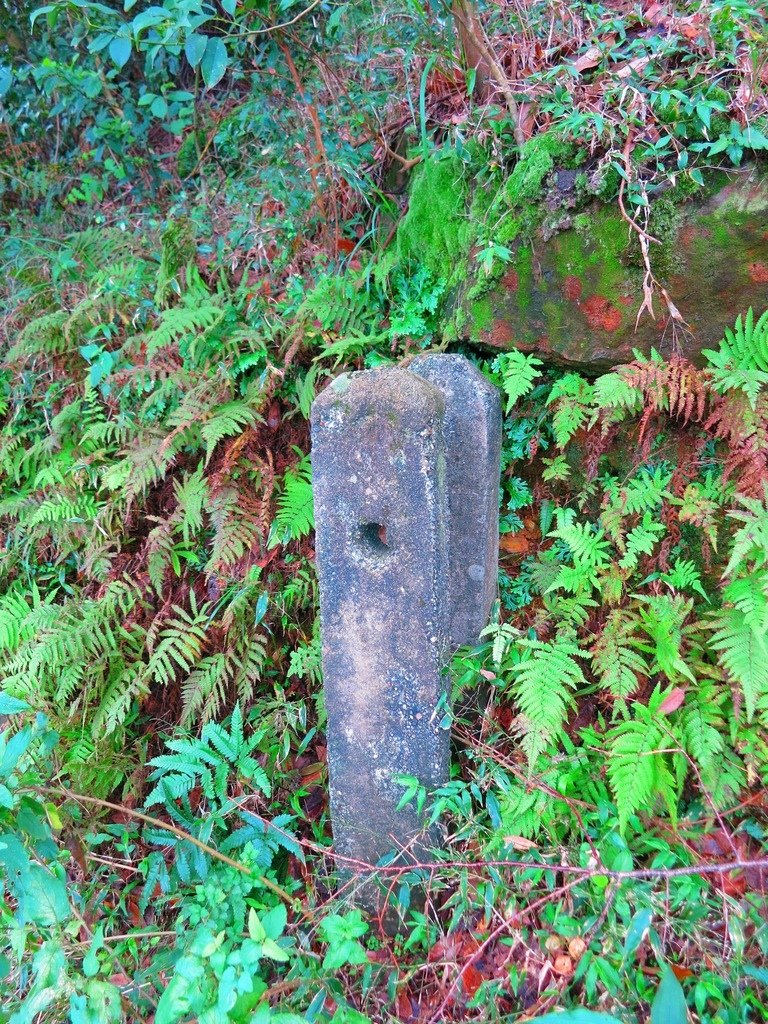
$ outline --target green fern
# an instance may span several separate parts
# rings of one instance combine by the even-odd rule
[[[594,400],[598,408],[605,410],[621,410],[636,412],[642,407],[642,391],[630,384],[620,373],[614,372],[599,376],[594,383]]]
[[[166,685],[175,679],[180,671],[187,675],[200,660],[206,641],[206,634],[210,619],[207,605],[203,605],[198,610],[193,591],[190,595],[190,612],[177,605],[172,605],[173,615],[162,619],[158,625],[159,641],[156,646],[150,641],[151,654],[146,670],[147,678],[157,684]]]
[[[654,666],[664,673],[670,681],[675,682],[681,675],[695,683],[695,679],[682,654],[684,625],[693,608],[693,602],[678,595],[636,596],[639,602],[638,619],[640,627],[650,641],[638,642],[638,647],[652,656]]]
[[[539,368],[544,364],[537,357],[514,350],[510,352],[497,356],[493,363],[493,370],[500,375],[502,388],[507,397],[506,413],[510,412],[517,401],[531,391],[534,382],[541,374]]]
[[[174,753],[157,756],[148,763],[156,768],[149,780],[156,783],[145,801],[147,807],[186,798],[192,789],[199,786],[204,796],[219,807],[227,800],[226,786],[233,777],[246,781],[266,795],[270,795],[271,787],[266,773],[251,754],[263,737],[263,732],[257,732],[245,738],[242,714],[239,703],[233,709],[229,729],[210,721],[204,726],[199,740],[178,739],[168,741],[167,746]]]
[[[552,423],[556,443],[559,448],[564,448],[571,439],[593,416],[594,387],[578,374],[570,373],[565,375],[553,385],[547,400],[548,405],[555,404]]]
[[[233,401],[217,408],[214,414],[201,426],[201,436],[205,446],[205,463],[209,462],[214,450],[220,441],[227,437],[241,434],[245,428],[253,425],[259,417],[253,408],[243,401]]]
[[[144,339],[148,356],[152,357],[162,349],[172,344],[190,343],[196,336],[211,329],[225,317],[225,310],[209,302],[205,305],[189,306],[182,305],[173,307],[163,312],[159,324],[151,331],[147,333]]]
[[[666,752],[676,741],[670,738],[668,725],[659,709],[665,695],[658,687],[647,705],[636,703],[632,706],[633,718],[615,725],[607,734],[609,754],[607,768],[610,785],[617,807],[620,831],[625,832],[631,816],[641,809],[650,812],[659,796],[664,800],[671,818],[675,821],[677,810],[677,796],[674,779]]]
[[[307,535],[314,527],[314,520],[311,467],[309,459],[305,456],[295,468],[286,473],[283,482],[283,488],[277,500],[277,511],[271,528],[268,546],[283,545]]]
[[[581,650],[577,645],[565,639],[559,638],[552,642],[522,639],[517,642],[523,650],[523,661],[511,667],[513,678],[512,690],[521,712],[522,747],[532,768],[551,740],[557,737],[563,727],[567,709],[573,702],[572,691],[586,683],[581,667],[576,659],[590,657],[589,653]]]
[[[712,626],[715,632],[710,643],[711,648],[718,653],[718,660],[730,679],[741,688],[746,708],[747,720],[751,721],[762,698],[768,695],[768,651],[765,634],[756,633],[745,613],[736,608],[725,608],[714,614]]]
[[[550,591],[562,589],[574,594],[600,587],[599,574],[610,566],[612,559],[610,544],[605,538],[604,531],[589,522],[577,522],[574,509],[557,509],[556,514],[557,528],[550,532],[549,536],[561,540],[567,545],[573,562],[572,566],[565,565],[561,566],[554,580],[546,590]]]
[[[610,614],[599,636],[591,649],[593,670],[599,679],[600,685],[618,700],[621,708],[626,700],[637,689],[640,677],[648,676],[649,672],[645,659],[638,651],[639,638],[636,632],[637,620],[623,609],[614,609]]]
[[[627,534],[625,551],[618,564],[622,569],[633,570],[637,567],[640,555],[650,556],[656,543],[666,533],[666,527],[661,523],[654,520],[650,512],[646,512],[641,523],[636,526]]]
[[[179,523],[184,542],[188,544],[200,533],[203,528],[204,520],[203,516],[210,499],[207,481],[204,474],[204,467],[201,462],[193,473],[184,473],[181,479],[173,480],[174,494],[177,501],[177,510],[174,517]]]
[[[757,398],[763,386],[768,380],[768,309],[755,321],[751,306],[744,319],[739,315],[733,330],[725,328],[725,336],[717,351],[707,349],[702,352],[713,368],[711,374],[715,390],[722,394],[730,390],[741,390],[746,394],[752,409],[756,408]]]
[[[702,585],[700,574],[695,564],[689,560],[677,558],[669,571],[660,575],[660,579],[675,591],[693,590],[706,600],[709,600]]]

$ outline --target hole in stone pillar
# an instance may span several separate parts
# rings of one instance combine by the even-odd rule
[[[370,550],[381,553],[389,550],[386,525],[378,523],[362,523],[360,529],[361,539],[366,547]]]

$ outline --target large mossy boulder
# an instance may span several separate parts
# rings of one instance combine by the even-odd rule
[[[654,300],[655,320],[645,311],[637,318],[643,302],[643,266],[638,242],[616,205],[595,201],[566,220],[567,229],[550,232],[538,226],[526,236],[517,238],[511,248],[512,257],[503,275],[486,286],[480,273],[470,275],[459,290],[447,332],[455,337],[496,349],[517,348],[535,352],[547,360],[594,372],[632,359],[634,348],[647,353],[653,347],[665,354],[675,349],[698,362],[702,348],[717,347],[724,329],[751,306],[759,313],[768,307],[768,169],[754,167],[727,175],[721,172],[709,178],[701,196],[661,195],[651,222],[662,244],[651,246],[653,270],[691,330],[682,330],[670,318],[664,299],[657,293]]]

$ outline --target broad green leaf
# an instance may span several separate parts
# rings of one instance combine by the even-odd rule
[[[62,923],[72,916],[65,883],[59,878],[38,864],[32,864],[24,881],[22,890],[17,894],[19,898],[19,909],[25,921],[30,921],[43,926],[49,926]]]
[[[205,53],[209,41],[209,37],[198,34],[192,34],[187,37],[184,48],[185,55],[190,65],[195,68],[199,65]]]
[[[228,62],[227,48],[221,39],[214,37],[209,37],[201,63],[201,70],[205,86],[210,89],[217,84],[225,74]]]
[[[687,1024],[688,1016],[685,996],[681,986],[671,969],[666,968],[652,1004],[650,1020],[651,1024]]]
[[[4,65],[0,65],[0,98],[2,98],[10,89],[12,82],[12,72],[9,66]]]
[[[17,764],[28,748],[34,734],[31,727],[26,727],[6,740],[6,734],[0,734],[0,778],[7,778],[16,768]]]
[[[58,16],[59,9],[56,4],[48,4],[36,9],[30,16],[30,27],[33,27],[38,17],[45,15],[49,24]],[[53,17],[48,18],[49,14]]]
[[[108,50],[110,57],[118,68],[122,68],[127,62],[131,53],[131,41],[126,37],[115,36],[110,42]]]
[[[625,959],[629,957],[638,947],[649,929],[653,915],[653,911],[649,908],[644,908],[635,913],[630,923],[625,939],[623,953]]]
[[[163,8],[158,6],[152,6],[136,15],[131,24],[131,28],[135,36],[148,27],[156,25],[161,23],[169,18],[169,12]]]
[[[289,958],[288,952],[281,947],[272,939],[266,938],[262,943],[263,956],[267,957],[278,962],[286,962]]]
[[[95,977],[98,973],[99,969],[99,961],[96,953],[104,946],[103,935],[103,925],[100,925],[94,933],[90,947],[83,960],[82,967],[84,975],[89,978]]]
[[[11,833],[0,834],[0,865],[4,868],[9,884],[16,892],[28,874],[30,865],[28,853],[24,845],[17,836]]]
[[[0,715],[9,715],[18,713],[29,709],[30,705],[25,701],[14,697],[0,690]]]

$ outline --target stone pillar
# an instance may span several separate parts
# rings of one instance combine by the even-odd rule
[[[339,376],[315,401],[312,412],[312,459],[332,818],[335,852],[371,866],[395,849],[404,861],[424,861],[429,847],[442,841],[439,826],[425,835],[423,817],[412,805],[396,810],[404,789],[395,780],[399,775],[415,776],[428,791],[448,781],[449,733],[440,723],[447,709],[446,665],[453,646],[475,638],[485,622],[496,584],[500,418],[498,398],[479,373],[462,357],[445,356],[424,358],[414,369],[386,368]],[[362,903],[377,905],[369,889],[363,889]]]
[[[420,356],[411,365],[411,370],[435,385],[443,394],[446,405],[444,429],[446,464],[446,484],[449,512],[449,577],[450,635],[453,648],[476,642],[482,629],[487,625],[491,607],[497,594],[499,528],[499,486],[501,443],[501,405],[499,392],[471,362],[459,355],[440,354]]]

